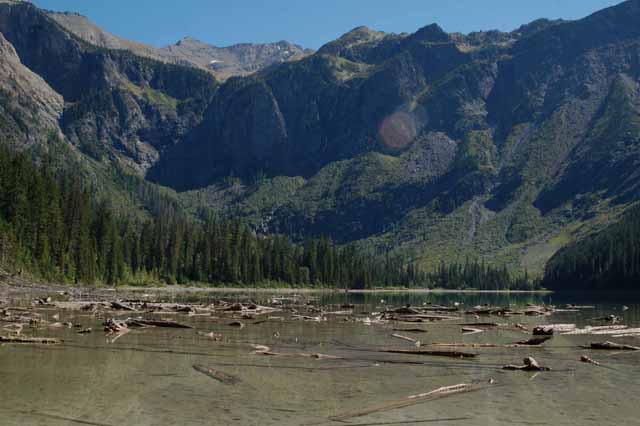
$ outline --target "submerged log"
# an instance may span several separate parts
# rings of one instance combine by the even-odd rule
[[[190,329],[194,328],[192,326],[184,324],[169,320],[162,320],[140,319],[128,319],[125,323],[129,326],[152,326],[166,328]]]
[[[111,308],[117,310],[135,311],[135,308],[132,307],[124,303],[116,301],[112,301],[111,304]]]
[[[586,349],[603,350],[607,350],[628,351],[639,351],[640,347],[636,346],[615,343],[613,342],[607,341],[605,342],[600,342],[592,343],[588,346],[582,346]]]
[[[485,386],[466,384],[460,384],[451,386],[442,387],[429,392],[409,396],[400,400],[391,401],[369,407],[358,409],[333,416],[329,418],[332,422],[344,422],[351,419],[368,415],[407,407],[433,400],[469,392],[481,390],[489,386]]]
[[[419,347],[421,346],[421,342],[416,339],[410,337],[404,336],[396,333],[391,335],[393,337],[407,341],[414,343],[415,345]]]
[[[463,352],[457,351],[440,351],[420,349],[410,350],[412,349],[397,349],[392,348],[388,349],[384,349],[378,350],[378,352],[389,353],[403,354],[416,355],[435,356],[457,358],[474,358],[478,355],[474,353]]]
[[[0,343],[21,344],[45,344],[43,345],[60,344],[64,342],[59,339],[50,338],[30,337],[18,337],[0,336]]]
[[[505,370],[530,371],[540,372],[543,371],[551,371],[551,369],[547,367],[540,366],[535,359],[531,357],[528,357],[523,359],[524,366],[511,365],[507,365],[502,368]]]
[[[199,364],[195,364],[197,365],[193,365],[194,370],[206,375],[209,377],[228,385],[234,385],[241,382],[239,378],[228,374],[218,370]]]
[[[581,362],[586,363],[593,364],[591,365],[601,366],[602,364],[592,359],[585,355],[582,355],[580,359]]]
[[[128,330],[128,326],[127,322],[120,321],[113,319],[107,319],[103,324],[107,333],[119,333]]]
[[[533,338],[528,340],[516,342],[515,344],[521,345],[532,346],[537,346],[541,345],[551,339],[551,336],[545,336],[543,337]]]

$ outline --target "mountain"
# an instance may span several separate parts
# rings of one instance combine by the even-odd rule
[[[131,51],[137,55],[169,63],[190,66],[209,71],[221,80],[234,76],[251,74],[274,64],[300,59],[313,53],[313,51],[285,41],[265,44],[239,44],[226,47],[216,47],[187,36],[173,45],[157,48],[118,37],[100,28],[87,18],[76,13],[69,13],[49,12],[48,15],[65,29],[85,41],[93,45],[108,49]]]
[[[29,4],[4,0],[0,5],[0,31],[21,60],[22,73],[41,78],[41,90],[49,86],[52,107],[37,112],[55,118],[61,96],[65,107],[50,124],[67,144],[100,168],[114,167],[166,188],[180,206],[195,214],[207,206],[224,216],[243,216],[260,232],[284,233],[296,239],[325,235],[342,244],[351,243],[382,253],[390,250],[421,266],[436,266],[441,260],[462,261],[469,257],[541,273],[547,260],[560,248],[599,227],[638,200],[640,188],[640,36],[640,0],[630,0],[577,21],[538,20],[509,33],[494,31],[450,35],[433,23],[412,34],[388,34],[360,26],[301,59],[267,64],[272,47],[229,48],[226,52],[237,63],[234,73],[251,75],[219,79],[204,69],[223,53],[189,38],[175,46],[147,53],[136,44],[108,36],[94,25],[75,30],[67,21],[80,22],[79,18],[62,19]],[[16,134],[42,134],[41,128]],[[36,96],[26,102],[40,106]],[[2,111],[3,121],[12,116]]]
[[[563,248],[551,258],[547,265],[544,278],[544,286],[552,290],[581,292],[590,291],[621,291],[638,292],[638,285],[640,278],[640,208],[636,207],[630,209],[622,215],[619,221],[597,232],[591,234]]]

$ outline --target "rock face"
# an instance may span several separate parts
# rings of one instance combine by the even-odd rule
[[[226,212],[248,216],[259,229],[299,236],[328,235],[340,242],[361,241],[368,246],[396,249],[418,263],[429,249],[451,260],[470,255],[538,268],[559,246],[568,230],[638,199],[640,187],[640,0],[631,0],[577,21],[536,21],[508,34],[496,31],[450,35],[433,23],[412,34],[385,34],[360,26],[312,54],[290,44],[244,45],[220,49],[189,39],[149,53],[86,24],[78,30],[76,17],[48,15],[28,3],[0,3],[0,30],[14,47],[23,64],[65,99],[66,107],[58,122],[67,140],[95,158],[107,158],[126,165],[149,180],[181,191],[195,190],[181,195],[185,203],[204,203]],[[243,75],[220,82],[198,68]],[[57,99],[39,113],[53,118]]]
[[[56,92],[39,76],[35,74],[22,64],[13,46],[0,34],[0,114],[2,121],[0,128],[0,133],[5,141],[18,145],[28,145],[45,142],[52,132],[56,135],[60,134],[58,121],[63,111],[64,102],[62,96]]]
[[[241,44],[224,47],[218,47],[187,37],[170,46],[158,48],[120,38],[100,28],[84,16],[74,13],[63,13],[49,12],[49,16],[68,31],[90,44],[108,49],[127,50],[141,56],[164,62],[194,67],[209,71],[219,79],[223,80],[233,76],[247,75],[263,69],[274,64],[296,60],[300,59],[313,53],[313,51],[285,41],[266,44]]]

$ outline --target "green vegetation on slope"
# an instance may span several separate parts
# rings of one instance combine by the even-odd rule
[[[635,206],[625,213],[620,221],[596,233],[569,245],[558,252],[548,263],[544,280],[544,285],[549,288],[557,290],[598,291],[612,291],[629,290],[638,291],[640,279],[640,206]]]

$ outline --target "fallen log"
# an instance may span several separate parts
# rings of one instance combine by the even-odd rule
[[[136,309],[124,303],[116,301],[112,301],[111,304],[111,308],[116,310],[135,311]]]
[[[613,325],[611,326],[588,326],[584,328],[580,329],[576,329],[572,330],[562,333],[564,335],[572,335],[595,334],[602,335],[623,333],[625,331],[629,330],[626,325]]]
[[[229,385],[234,385],[241,382],[239,378],[228,374],[218,370],[199,364],[195,364],[197,365],[193,365],[194,370],[206,375],[222,383]]]
[[[593,318],[592,317],[591,321],[602,322],[609,322],[613,324],[619,323],[621,320],[621,318],[617,316],[612,314],[613,315],[608,315],[603,317]]]
[[[102,324],[105,328],[105,332],[110,333],[119,333],[128,330],[128,326],[127,322],[120,321],[113,319],[108,319]]]
[[[600,342],[592,343],[587,346],[581,346],[585,349],[604,350],[628,351],[639,351],[640,347],[630,345],[620,344],[612,342],[607,341],[605,342]]]
[[[541,345],[551,339],[551,336],[545,336],[543,337],[533,338],[528,340],[516,342],[515,344],[520,345],[533,346],[537,346]]]
[[[338,360],[343,358],[336,356],[317,353],[283,353],[268,351],[261,351],[257,350],[252,353],[258,355],[269,356],[273,357],[296,358],[310,358],[322,360],[323,359],[334,360]]]
[[[531,371],[539,372],[544,371],[551,371],[551,369],[547,367],[541,367],[535,359],[531,357],[528,357],[523,359],[524,366],[510,365],[503,366],[503,370]]]
[[[194,327],[184,324],[169,320],[161,320],[141,319],[135,318],[137,319],[127,319],[126,324],[129,326],[150,326],[166,328],[191,329]]]
[[[586,363],[593,364],[591,365],[601,366],[601,363],[598,362],[592,359],[585,355],[582,355],[580,359],[581,362]]]
[[[393,337],[407,341],[414,343],[415,345],[419,347],[421,346],[421,342],[413,338],[405,336],[398,334],[392,334],[392,338]]]
[[[521,344],[503,344],[481,343],[433,343],[429,346],[438,347],[456,347],[477,348],[481,349],[482,348],[535,348],[536,346],[525,345]]]
[[[478,355],[474,353],[463,352],[457,351],[439,351],[419,349],[412,350],[410,349],[382,349],[377,352],[414,355],[435,356],[457,358],[474,358]]]
[[[0,343],[19,344],[42,344],[46,345],[57,344],[63,344],[63,340],[51,338],[29,337],[18,337],[0,336]]]
[[[467,384],[460,384],[452,386],[442,387],[426,393],[409,396],[400,400],[391,401],[376,405],[339,414],[328,418],[332,421],[339,422],[344,422],[350,419],[361,417],[375,413],[384,412],[407,407],[430,401],[460,394],[476,391],[487,388],[488,386],[483,386]]]

